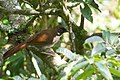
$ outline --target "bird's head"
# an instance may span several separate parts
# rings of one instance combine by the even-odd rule
[[[59,36],[66,32],[69,32],[62,26],[58,26],[56,27],[57,33],[58,37]]]

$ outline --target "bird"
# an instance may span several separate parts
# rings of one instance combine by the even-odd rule
[[[6,52],[3,54],[3,60],[4,60],[11,56],[17,52],[23,49],[28,47],[29,46],[35,46],[39,47],[39,48],[44,50],[52,47],[58,42],[60,38],[63,33],[68,32],[67,29],[66,30],[63,26],[59,25],[51,29],[49,29],[43,30],[35,34],[27,39],[26,41],[22,42],[16,46],[10,49]]]

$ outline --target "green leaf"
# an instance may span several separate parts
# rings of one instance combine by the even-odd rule
[[[22,78],[20,76],[16,75],[15,77],[14,75],[14,80],[22,80]]]
[[[56,80],[67,80],[70,73],[74,65],[77,65],[75,64],[79,61],[72,61],[74,62],[70,62],[67,66],[67,67],[64,68],[63,72],[59,78]]]
[[[26,80],[47,80],[49,80],[45,77],[46,76],[42,74],[40,78],[40,79],[39,78],[31,77]],[[24,79],[19,79],[22,80]]]
[[[97,36],[93,36],[85,40],[85,43],[89,43],[98,42],[105,42],[101,37]]]
[[[8,19],[3,19],[2,22],[4,25],[9,25],[9,23],[10,23]]]
[[[33,6],[33,8],[35,8],[36,9],[39,4],[39,0],[32,0],[31,2]]]
[[[28,78],[28,80],[40,80],[40,79],[32,77]],[[47,80],[47,79],[46,78],[46,80]]]
[[[118,44],[119,38],[118,40],[118,35],[116,34],[112,34],[108,31],[103,31],[102,36],[106,43],[109,44],[113,45]]]
[[[5,35],[3,31],[0,31],[0,47],[1,47],[7,43],[6,35]]]
[[[108,31],[103,31],[102,34],[102,36],[106,43],[110,43],[110,37],[111,33]]]
[[[82,67],[86,66],[89,62],[90,61],[82,61],[84,62],[80,62],[77,64],[72,68],[70,76],[72,76],[79,71]]]
[[[97,67],[97,69],[102,75],[103,76],[108,80],[113,80],[112,76],[109,70],[105,65],[103,61],[98,61],[100,62],[95,62],[95,64]]]
[[[22,66],[24,62],[24,58],[22,57],[18,57],[20,58],[16,59],[16,61],[13,61],[8,64],[6,70],[8,70],[11,72],[10,75],[16,76],[14,75],[19,74],[19,72],[22,68]]]
[[[115,75],[119,77],[120,77],[120,71],[117,70],[113,68],[109,68],[110,72]]]
[[[83,2],[83,0],[75,0],[75,1],[79,2]],[[73,1],[74,1],[74,0],[70,0]]]
[[[118,35],[116,34],[111,34],[110,37],[110,44],[114,45],[119,43]]]
[[[120,63],[117,59],[113,58],[107,58],[107,60],[111,66],[112,65],[118,67],[120,67]]]
[[[35,10],[37,8],[39,4],[39,0],[27,0],[27,3],[29,3],[29,5],[33,7]],[[30,8],[30,7],[29,6],[29,8]]]
[[[108,50],[107,49],[106,56],[106,57],[109,56],[115,55],[116,54],[116,50],[112,49]]]
[[[105,51],[106,49],[106,45],[102,43],[97,44],[92,50],[92,52],[91,56],[95,56],[94,55]]]
[[[91,5],[93,7],[101,12],[97,3],[93,0],[87,0],[87,3]]]
[[[91,75],[92,75],[92,74],[95,70],[95,68],[93,67],[89,67],[88,69],[83,72],[83,73],[78,76],[77,77],[75,80],[82,80],[80,79],[85,80],[86,80],[87,77]]]
[[[68,49],[67,48],[59,47],[56,51],[56,52],[61,53],[71,60],[81,59],[80,56],[79,56],[72,52]]]
[[[44,76],[46,75],[42,74],[40,79],[38,80],[49,80]],[[36,78],[35,80],[37,80]]]
[[[93,22],[92,12],[90,8],[87,4],[84,3],[84,8],[81,7],[81,5],[80,5],[80,9],[82,14],[85,18],[91,22]]]
[[[38,76],[41,77],[42,73],[38,65],[36,58],[35,59],[34,55],[32,55],[32,62],[34,67],[36,71]]]
[[[7,60],[7,61],[13,62],[16,61],[20,58],[24,58],[24,53],[23,55],[22,51],[17,52],[15,55],[10,56]]]

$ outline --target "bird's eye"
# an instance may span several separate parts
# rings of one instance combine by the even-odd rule
[[[57,34],[59,36],[64,32],[60,29],[58,29]]]
[[[59,36],[65,32],[66,32],[68,31],[64,28],[59,28],[57,32],[58,37]]]

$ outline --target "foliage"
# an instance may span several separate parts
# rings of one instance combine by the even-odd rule
[[[39,79],[44,80],[94,80],[100,80],[104,79],[109,80],[116,80],[120,78],[120,73],[119,68],[120,70],[119,53],[120,43],[118,34],[113,34],[108,31],[103,31],[102,36],[93,36],[86,39],[86,32],[84,29],[84,18],[91,22],[94,20],[93,13],[95,11],[101,12],[98,5],[95,1],[96,0],[1,0],[0,3],[0,38],[0,65],[1,63],[0,71],[1,79],[12,79],[19,80],[17,79],[24,80],[24,79],[31,80],[35,80]],[[18,52],[14,55],[10,57],[6,60],[2,62],[2,54],[3,54],[8,50],[10,45],[8,44],[16,45],[23,41],[25,41],[28,37],[29,36],[41,30],[48,28],[52,28],[59,24],[60,24],[67,27],[69,31],[69,35],[67,34],[63,35],[63,37],[58,44],[53,47],[56,53],[58,53],[55,57],[51,57],[41,53],[36,47],[30,47],[26,49],[22,50]],[[118,14],[119,8],[115,10],[114,14],[115,14],[118,19],[120,17],[116,14]],[[70,36],[70,40],[66,40],[68,36],[69,38]],[[66,48],[60,47],[61,46],[59,45],[62,45]],[[79,54],[84,54],[85,55],[81,55]],[[103,2],[101,1],[99,0],[99,2]],[[77,22],[81,20],[81,22]],[[84,42],[84,47],[83,45]]]
[[[112,79],[116,80],[120,77],[120,73],[119,69],[120,65],[119,60],[119,48],[120,44],[118,43],[120,43],[118,37],[118,35],[112,34],[111,33],[107,31],[103,31],[102,38],[98,36],[93,36],[87,39],[86,38],[85,44],[87,49],[90,49],[86,51],[86,55],[88,55],[89,56],[85,56],[75,55],[73,52],[73,54],[67,50],[62,48],[61,48],[57,50],[61,53],[65,53],[63,54],[68,56],[68,58],[72,60],[66,65],[66,67],[64,69],[64,75],[59,79],[62,80],[78,80],[80,79],[85,80],[89,79],[88,80],[94,79],[99,80],[103,79],[110,80],[114,80]],[[67,55],[68,54],[68,52],[72,55]],[[101,46],[99,45],[103,45],[106,47]],[[91,45],[93,45],[93,49],[92,47]],[[73,57],[71,58],[69,58],[69,57]],[[73,56],[74,54],[74,58]],[[90,44],[91,43],[93,44]]]

